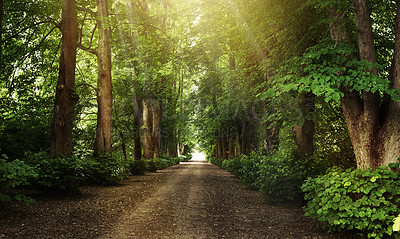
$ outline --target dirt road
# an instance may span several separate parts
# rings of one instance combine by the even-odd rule
[[[311,221],[303,217],[300,209],[295,207],[275,207],[267,204],[261,193],[248,189],[229,173],[203,161],[191,161],[157,173],[162,175],[153,193],[142,202],[124,214],[109,232],[100,238],[338,238],[313,228]]]
[[[269,205],[260,193],[249,189],[229,173],[204,161],[190,161],[164,170],[142,176],[134,176],[123,182],[121,186],[115,187],[87,187],[82,189],[85,196],[78,199],[41,199],[33,206],[16,205],[12,214],[0,220],[0,238],[138,238],[147,238],[151,239],[162,238],[278,238],[342,238],[338,235],[327,234],[322,230],[314,227],[312,221],[304,216],[301,209],[293,206],[277,206]]]

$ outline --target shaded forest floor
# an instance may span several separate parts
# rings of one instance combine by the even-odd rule
[[[356,238],[348,234],[329,234],[314,225],[313,221],[305,216],[301,208],[289,205],[272,205],[267,202],[261,193],[249,189],[241,183],[231,174],[219,168],[204,161],[191,161],[154,173],[150,173],[143,176],[133,176],[114,187],[82,187],[83,196],[76,198],[53,198],[42,196],[36,196],[37,203],[29,206],[18,203],[10,205],[10,210],[0,218],[0,238],[152,238],[311,238]]]

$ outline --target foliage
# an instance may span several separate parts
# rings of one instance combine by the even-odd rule
[[[262,98],[272,97],[277,94],[294,90],[300,92],[311,92],[317,96],[322,96],[326,102],[337,101],[344,96],[339,87],[348,87],[349,90],[360,91],[365,90],[374,93],[378,91],[391,95],[395,99],[399,99],[399,95],[397,91],[390,88],[390,81],[378,75],[371,75],[369,70],[373,68],[382,69],[383,67],[377,64],[372,64],[366,61],[362,61],[351,57],[357,54],[357,50],[350,45],[343,43],[336,43],[330,40],[324,40],[320,43],[311,47],[300,57],[294,57],[289,60],[279,69],[278,73],[275,77],[277,84],[266,92],[262,94]]]
[[[246,155],[232,159],[224,160],[212,158],[208,158],[209,162],[216,164],[236,175],[240,180],[254,189],[260,190],[273,201],[301,201],[303,197],[300,187],[308,176],[319,174],[323,171],[323,167],[317,163],[318,161],[312,158],[303,158],[302,160],[298,160],[292,151],[278,151],[265,155],[261,152],[254,152],[248,156]]]
[[[13,200],[23,201],[26,203],[32,203],[33,199],[23,195],[19,194],[14,195],[10,190],[14,189],[20,186],[24,186],[29,184],[29,181],[39,176],[38,175],[31,166],[28,165],[23,161],[17,159],[13,161],[9,162],[7,157],[4,155],[0,157],[0,202],[7,202]]]
[[[161,170],[186,161],[190,160],[191,156],[187,156],[180,156],[175,158],[165,157],[153,159],[148,159],[134,160],[134,161],[130,163],[130,171],[132,175],[138,175],[143,174],[146,172],[156,172],[157,170]]]
[[[302,187],[305,197],[308,202],[305,208],[306,214],[319,221],[327,228],[331,231],[356,230],[361,234],[365,234],[369,237],[378,238],[382,238],[393,233],[391,225],[395,217],[399,214],[400,192],[399,172],[388,170],[387,167],[381,167],[375,170],[369,169],[362,170],[360,169],[353,170],[349,169],[343,172],[339,170],[331,170],[328,174],[314,178],[308,178]]]
[[[224,160],[224,159],[217,158],[210,156],[208,158],[207,156],[207,161],[210,163],[214,164],[220,167],[222,167]]]
[[[394,222],[393,227],[393,232],[397,232],[400,231],[400,215],[396,217],[393,222]]]
[[[65,157],[51,158],[50,154],[46,152],[41,152],[37,153],[32,153],[25,158],[25,162],[33,168],[37,175],[37,177],[31,182],[33,186],[38,187],[38,188],[47,192],[51,192],[53,190],[60,192],[64,190],[68,190],[72,182],[78,180],[76,173],[76,171],[79,165],[76,157],[67,158]]]
[[[105,185],[113,185],[126,178],[129,174],[127,169],[129,164],[123,158],[119,157],[115,157],[107,154],[103,154],[96,157],[91,156],[78,161],[78,165],[79,167],[77,172],[79,177],[83,179],[87,183],[95,183]]]
[[[346,123],[339,102],[325,102],[320,96],[316,101],[315,107],[316,107],[315,127],[314,144],[315,148],[314,157],[320,159],[328,168],[335,166],[346,168],[352,168],[356,166],[354,153]]]

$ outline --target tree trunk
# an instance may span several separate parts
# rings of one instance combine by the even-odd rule
[[[376,168],[382,165],[387,165],[396,161],[400,156],[400,125],[398,121],[400,114],[399,103],[391,100],[388,112],[382,115],[384,107],[380,108],[380,100],[378,94],[373,94],[364,90],[362,99],[357,92],[349,91],[346,87],[342,87],[342,91],[344,95],[341,100],[342,107],[347,124],[354,151],[356,157],[357,167],[362,169],[369,168]],[[367,0],[353,0],[355,18],[357,27],[357,33],[360,56],[360,60],[366,60],[372,63],[376,63],[376,55],[372,30],[372,25]],[[341,18],[339,16],[344,14],[331,9],[329,12],[332,24],[330,24],[331,38],[336,41],[343,40],[350,43],[348,35]],[[396,19],[396,41],[394,61],[395,67],[390,78],[392,81],[392,87],[396,88],[400,87],[398,76],[398,67],[397,63],[400,56],[399,52],[400,48],[400,36],[398,28],[399,24],[399,16]],[[374,67],[369,73],[376,75],[377,71]],[[399,5],[397,10],[399,13]]]
[[[230,140],[229,143],[229,158],[231,159],[235,157],[235,148],[233,140]]]
[[[133,134],[134,148],[134,160],[140,160],[142,157],[142,150],[141,133],[142,119],[141,121],[142,109],[141,102],[137,97],[135,94],[133,111],[134,117],[134,123],[133,121],[134,126],[133,130],[134,130]]]
[[[396,163],[400,156],[400,103],[392,100],[389,104],[389,108],[387,116],[383,126],[381,130],[381,139],[383,143],[380,149],[384,154],[381,160],[383,165],[387,165],[391,163]],[[392,89],[400,89],[400,1],[398,1],[397,6],[397,12],[395,28],[395,46],[394,59],[393,61],[395,70],[392,73],[394,74],[390,77],[392,85],[391,83]]]
[[[97,95],[98,111],[96,136],[94,148],[94,154],[95,156],[106,153],[111,153],[111,138],[112,116],[112,90],[111,67],[111,48],[110,44],[111,34],[110,27],[108,21],[108,0],[97,0],[98,14],[99,19],[98,21],[99,33],[98,58],[98,72]]]
[[[175,130],[171,129],[167,129],[169,130],[165,133],[165,137],[163,133],[163,136],[165,140],[166,148],[168,156],[173,158],[178,157],[177,146],[177,142]]]
[[[62,0],[62,18],[61,22],[62,42],[59,71],[59,76],[56,91],[54,111],[53,119],[50,134],[50,149],[51,157],[70,157],[72,154],[72,135],[75,106],[78,100],[78,96],[75,93],[75,79],[76,57],[78,38],[77,8],[75,0]],[[69,179],[65,185],[64,194],[70,196],[75,196],[80,195],[80,191],[77,182],[73,179]],[[72,177],[75,173],[72,170],[69,170],[64,173]]]
[[[160,158],[160,154],[161,134],[161,130],[162,112],[161,105],[159,101],[154,101],[155,104],[153,110],[154,108],[153,117],[153,136],[154,154],[154,158]]]
[[[72,152],[72,133],[73,127],[74,111],[78,98],[75,93],[75,77],[76,57],[78,38],[77,8],[75,0],[62,0],[62,19],[61,23],[62,41],[62,45],[60,58],[59,75],[56,91],[54,112],[50,136],[51,152],[52,157],[64,156],[67,157],[71,156]]]
[[[245,121],[243,121],[242,124],[240,139],[241,139],[240,145],[241,143],[241,148],[242,154],[247,154],[248,150],[247,137],[247,132],[246,134],[247,129],[247,125]]]
[[[294,128],[295,137],[295,141],[297,156],[302,157],[314,154],[314,139],[315,127],[314,120],[310,119],[315,112],[315,96],[311,94],[302,93],[299,97],[299,107],[304,121],[303,124],[297,124]]]
[[[141,102],[143,102],[143,133],[142,137],[143,147],[143,156],[144,158],[149,159],[153,158],[154,154],[154,149],[152,137],[153,123],[153,112],[151,108],[151,103],[152,101],[148,99],[145,99]]]
[[[240,135],[239,133],[236,137],[236,155],[240,156],[241,155],[243,154],[241,144],[241,140]]]
[[[160,146],[160,133],[161,115],[160,110],[161,112],[161,107],[158,101],[154,99],[144,99],[143,102],[143,154],[144,158],[148,159],[155,158],[159,158]]]

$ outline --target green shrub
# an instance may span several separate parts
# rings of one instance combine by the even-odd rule
[[[240,160],[242,167],[240,170],[240,174],[239,176],[240,180],[249,185],[252,189],[259,190],[261,189],[261,183],[263,171],[261,170],[262,168],[262,164],[265,157],[259,152],[254,152],[249,156],[243,155],[240,159]]]
[[[4,155],[0,157],[0,202],[8,202],[14,200],[20,201],[24,201],[25,203],[29,203],[33,202],[33,199],[22,194],[15,194],[9,190],[15,189],[20,186],[28,185],[30,180],[38,176],[32,167],[28,165],[23,161],[19,160],[18,159],[7,163],[8,158]]]
[[[119,157],[114,157],[108,154],[104,154],[96,157],[88,157],[83,160],[79,160],[80,166],[80,170],[79,168],[80,175],[86,182],[95,183],[105,185],[112,185],[116,184],[127,177],[129,174],[129,162],[126,162],[123,158]]]
[[[164,155],[163,154],[162,158],[150,159],[144,159],[132,161],[130,164],[130,171],[132,175],[141,175],[145,173],[146,172],[156,172],[157,170],[161,170],[170,167],[174,165],[179,164],[179,162],[186,161],[188,160],[189,156],[181,156],[174,158],[169,158],[168,156]]]
[[[305,208],[306,214],[319,221],[327,228],[331,231],[356,230],[361,234],[365,234],[369,237],[378,238],[382,238],[393,233],[392,227],[394,218],[398,215],[400,211],[398,207],[400,202],[400,182],[399,173],[388,170],[387,167],[381,167],[375,170],[369,169],[363,170],[359,169],[342,172],[334,170],[325,175],[313,179],[311,178],[307,179],[302,188],[305,193],[305,198],[308,202]]]
[[[241,158],[238,157],[236,158],[225,160],[222,161],[221,166],[222,168],[227,170],[229,171],[238,177],[239,177],[241,172],[242,166]]]
[[[282,201],[302,201],[304,196],[301,187],[305,180],[309,177],[320,173],[323,171],[319,165],[317,160],[311,157],[299,159],[295,155],[293,151],[282,152],[284,151],[278,151],[267,156],[264,156],[260,165],[260,182],[259,182],[261,191],[266,195],[275,200]]]
[[[35,186],[37,186],[41,189],[47,191],[58,190],[62,190],[66,189],[71,186],[71,182],[74,182],[79,179],[76,175],[76,170],[78,166],[77,159],[75,158],[67,158],[63,157],[55,158],[51,158],[49,154],[45,152],[41,152],[28,155],[25,159],[26,163],[32,167],[33,167],[37,174],[38,175],[32,183]]]
[[[208,158],[209,162],[218,165],[234,174],[243,182],[253,189],[260,190],[273,201],[302,201],[304,193],[301,190],[301,186],[309,175],[311,176],[319,174],[325,170],[318,163],[318,161],[310,157],[299,160],[292,151],[277,151],[265,156],[260,152],[253,152],[250,156],[242,155],[241,157],[227,160],[218,159],[211,157]]]
[[[214,164],[220,167],[222,167],[222,162],[223,164],[224,159],[218,159],[214,157],[207,157],[207,161],[212,164]]]
[[[141,175],[145,174],[146,170],[146,164],[144,160],[134,160],[129,163],[129,167],[131,175]]]

